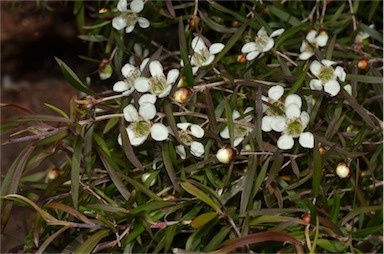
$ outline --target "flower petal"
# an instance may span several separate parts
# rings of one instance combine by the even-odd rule
[[[190,125],[191,125],[193,124],[186,122],[182,122],[184,123],[177,123],[177,127],[182,130],[184,131],[187,130]]]
[[[294,140],[291,136],[287,135],[281,135],[277,141],[277,145],[280,149],[285,150],[292,149],[294,145]]]
[[[206,66],[210,65],[213,61],[215,57],[213,56],[215,55],[209,55],[208,59],[204,62],[203,61],[202,66]]]
[[[163,73],[163,68],[160,62],[156,60],[155,60],[150,63],[149,68],[150,72],[153,77],[161,76],[165,75]]]
[[[134,23],[132,24],[131,25],[126,27],[125,31],[126,33],[130,33],[134,30],[136,22],[132,22]]]
[[[129,139],[130,142],[132,146],[138,146],[142,144],[146,141],[147,137],[148,136],[137,136],[135,132],[128,126],[127,131]]]
[[[315,40],[317,33],[317,31],[313,30],[312,30],[308,32],[306,38],[307,41],[311,43],[313,43]]]
[[[299,117],[301,113],[301,112],[300,108],[294,103],[292,103],[288,105],[287,106],[285,109],[285,113],[287,117],[287,118],[294,119]]]
[[[172,88],[172,86],[170,85],[166,87],[158,96],[159,98],[163,98],[167,96],[167,94],[168,96]]]
[[[133,86],[132,88],[131,88],[127,90],[122,92],[123,97],[124,96],[128,96],[133,93],[134,89],[135,90]]]
[[[312,133],[308,132],[303,132],[305,133],[301,133],[299,137],[299,142],[302,147],[307,148],[313,148],[314,146],[314,137]]]
[[[141,104],[139,108],[139,113],[145,120],[149,120],[153,119],[156,115],[157,111],[155,105],[151,103],[146,102],[146,103]]]
[[[262,119],[262,123],[261,127],[264,132],[268,132],[272,130],[271,124],[272,126],[272,121],[273,117],[269,116],[264,116]],[[229,139],[229,135],[228,133],[228,137]]]
[[[322,65],[316,60],[312,62],[310,66],[310,69],[312,73],[316,76],[318,76],[320,73],[322,66]]]
[[[149,79],[144,77],[138,77],[134,82],[134,86],[137,91],[143,93],[149,91],[150,85]]]
[[[177,79],[179,76],[179,70],[175,69],[173,69],[169,71],[167,75],[167,83],[172,85]]]
[[[309,123],[310,119],[310,118],[309,114],[305,111],[302,111],[300,115],[300,118],[301,124],[304,130],[306,128]]]
[[[334,75],[336,75],[339,79],[340,80],[344,82],[346,77],[346,73],[342,67],[338,66],[337,66],[334,71]]]
[[[314,55],[314,53],[305,51],[303,52],[299,55],[299,59],[302,60],[307,60]]]
[[[144,28],[148,28],[150,25],[150,23],[146,18],[142,17],[138,17],[138,19],[137,20],[140,27],[146,29]]]
[[[255,51],[257,51],[257,44],[254,42],[250,42],[246,43],[241,49],[242,54],[243,53],[247,53]]]
[[[192,49],[196,52],[199,52],[207,48],[204,42],[200,37],[197,36],[192,40],[191,45]]]
[[[224,44],[220,43],[213,43],[209,48],[209,52],[214,55],[215,54],[217,54],[222,51],[222,50],[225,46]]]
[[[290,94],[292,95],[288,95],[285,100],[285,107],[286,107],[290,104],[296,104],[300,109],[302,106],[302,100],[300,96],[296,94]]]
[[[145,58],[140,65],[140,71],[143,71],[149,62],[150,58]]]
[[[309,84],[311,89],[314,90],[320,90],[320,92],[323,88],[322,82],[320,80],[316,79],[312,79],[310,82],[310,84]]]
[[[142,95],[138,101],[139,105],[145,104],[146,103],[155,104],[155,103],[157,99],[155,95],[151,94],[147,93],[149,94],[146,94]]]
[[[246,59],[249,61],[250,61],[256,58],[260,53],[259,51],[254,51],[252,52],[251,52],[246,55]]]
[[[220,136],[225,139],[229,139],[229,129],[227,125],[220,133]]]
[[[135,122],[139,120],[139,116],[136,108],[131,104],[128,104],[123,110],[124,117],[127,122]]]
[[[271,122],[271,126],[272,130],[276,131],[277,132],[281,132],[285,130],[286,126],[285,118],[281,116],[272,116]]]
[[[121,30],[127,26],[126,22],[124,18],[120,16],[113,18],[112,22],[112,26],[117,30]]]
[[[268,97],[274,100],[275,100],[275,101],[280,99],[284,93],[284,88],[282,86],[278,85],[271,87],[268,91]]]
[[[117,9],[121,12],[126,12],[127,10],[127,0],[119,0],[118,4],[117,5]]]
[[[142,0],[134,0],[130,3],[130,6],[131,10],[135,13],[139,13],[143,10],[144,6],[144,4]]]
[[[186,157],[186,153],[185,149],[183,145],[179,145],[175,147],[175,150],[177,154],[179,154],[182,159],[185,159]]]
[[[321,61],[322,64],[328,67],[333,65],[337,63],[333,61],[325,59],[324,59]]]
[[[341,88],[340,89],[340,85],[338,81],[334,80],[331,80],[327,82],[324,86],[324,91],[330,94],[332,97],[337,95],[339,92]]]
[[[203,137],[205,133],[203,127],[202,129],[199,125],[195,124],[192,124],[191,128],[189,129],[191,129],[191,133],[194,137],[198,138],[202,138]]]
[[[328,38],[329,38],[327,33],[324,31],[322,31],[316,38],[316,43],[317,41],[318,46],[323,47],[327,44],[328,40]]]
[[[129,89],[130,87],[126,82],[122,81],[119,81],[115,83],[113,87],[113,91],[118,92],[123,92]]]
[[[151,128],[151,136],[154,140],[159,141],[163,141],[167,139],[169,134],[169,132],[167,128],[164,124],[160,123],[155,123]]]
[[[348,84],[344,86],[344,88],[348,93],[348,94],[352,95],[352,86],[349,84]]]
[[[258,31],[257,35],[260,35],[258,36],[263,35],[268,36],[264,27],[260,27],[262,28]]]
[[[121,71],[122,75],[127,78],[133,75],[133,74],[137,69],[134,65],[130,64],[126,64],[122,67]]]
[[[267,52],[271,50],[274,45],[274,40],[272,38],[268,38],[267,44],[264,46],[262,51],[265,52]]]
[[[198,66],[194,66],[193,68],[192,66],[192,71],[194,75],[196,74],[199,69],[199,67]]]
[[[286,29],[283,28],[276,30],[273,32],[272,33],[270,36],[271,37],[276,37],[282,34],[285,30]]]
[[[244,139],[244,137],[237,137],[239,138],[235,138],[234,143],[234,147],[238,146]]]
[[[191,154],[197,157],[201,157],[204,154],[205,150],[203,144],[199,142],[193,141],[191,144]]]

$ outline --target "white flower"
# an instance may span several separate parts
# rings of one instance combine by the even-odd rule
[[[200,67],[207,66],[211,64],[215,58],[214,55],[218,54],[223,49],[225,45],[221,43],[214,43],[208,48],[200,37],[196,36],[191,42],[191,46],[194,52],[192,56],[190,56],[193,74],[197,72]],[[181,66],[185,66],[182,60],[181,62]]]
[[[122,67],[121,71],[123,76],[124,76],[124,80],[116,82],[113,87],[113,91],[117,92],[121,92],[123,95],[127,96],[131,94],[135,89],[134,84],[135,80],[140,77],[142,71],[138,69],[138,68],[131,64],[126,64]]]
[[[127,122],[130,122],[130,124],[126,129],[130,142],[132,146],[138,146],[144,143],[144,142],[150,134],[153,139],[157,141],[163,141],[167,139],[169,132],[166,126],[161,123],[157,123],[153,124],[150,120],[154,118],[156,114],[156,108],[154,104],[156,101],[156,96],[149,94],[145,94],[140,97],[138,102],[140,107],[139,106],[139,111],[131,104],[125,107],[123,111],[124,117]],[[121,146],[122,144],[121,134],[118,138],[118,142]]]
[[[286,116],[282,123],[279,123],[284,126],[282,133],[277,142],[277,146],[281,149],[285,150],[293,148],[294,142],[294,138],[299,137],[299,142],[302,147],[307,148],[314,148],[314,137],[312,133],[308,132],[303,132],[307,126],[309,122],[309,115],[306,111],[301,112],[301,110],[297,103],[293,102],[289,103],[285,106],[285,114]]]
[[[136,60],[140,60],[141,63],[143,59],[145,59],[149,54],[149,50],[147,49],[143,49],[140,44],[136,43],[134,43],[133,47],[134,51],[134,55],[130,56],[129,61],[130,64],[135,65],[135,64],[138,65],[139,63],[140,62]]]
[[[143,0],[133,0],[130,4],[130,9],[127,8],[128,2],[127,4],[127,0],[119,0],[117,7],[117,8],[121,13],[120,15],[112,19],[112,26],[117,30],[121,30],[125,28],[125,32],[127,33],[131,33],[135,26],[137,22],[141,28],[148,28],[150,25],[149,21],[145,18],[143,17],[139,17],[138,14],[139,13],[143,10],[144,6],[144,4]]]
[[[355,43],[358,44],[362,44],[364,40],[370,37],[370,36],[367,32],[363,31],[360,30],[356,36],[355,39]],[[374,29],[376,25],[372,24],[368,26],[370,27],[368,28]]]
[[[305,40],[302,43],[300,49],[301,54],[299,55],[299,59],[303,60],[307,60],[308,59],[312,56],[314,55],[314,51],[308,43],[309,43],[314,47],[316,48],[323,47],[327,44],[328,40],[328,35],[324,30],[319,33],[314,30],[311,30],[307,35]]]
[[[316,90],[322,90],[324,86],[324,91],[328,93],[333,97],[333,96],[337,95],[340,90],[340,85],[337,79],[341,81],[345,81],[346,75],[345,71],[342,67],[338,66],[335,69],[331,66],[337,63],[329,60],[322,60],[321,63],[315,60],[311,63],[310,68],[311,72],[319,79],[311,79],[310,84],[311,89]]]
[[[180,130],[178,134],[180,138],[180,139],[185,145],[190,146],[191,152],[191,154],[197,157],[201,157],[204,153],[205,151],[204,146],[203,144],[199,142],[194,140],[194,138],[198,138],[199,139],[203,137],[205,133],[203,128],[196,124],[193,124],[185,122],[183,123],[178,123],[177,126]],[[180,156],[182,159],[186,159],[186,154],[185,149],[183,145],[179,145],[177,146],[176,147],[176,151]]]
[[[249,42],[244,45],[241,50],[241,52],[247,54],[246,59],[250,61],[251,60],[255,59],[259,54],[263,52],[267,52],[272,49],[273,45],[274,47],[274,42],[273,37],[276,37],[282,34],[285,30],[282,28],[275,31],[269,36],[266,32],[264,27],[262,27],[258,32],[253,42]]]
[[[240,144],[243,140],[245,136],[253,130],[253,128],[245,126],[246,125],[234,125],[234,145],[235,147]],[[227,125],[220,133],[220,136],[225,139],[229,139],[229,129]],[[251,121],[252,121],[253,117],[252,115],[249,115],[240,120],[239,121],[245,124]],[[235,109],[232,113],[232,117],[234,121],[240,117],[240,113],[236,110]],[[253,108],[251,107],[247,107],[244,112],[244,115],[253,110]]]
[[[137,91],[141,92],[145,92],[149,91],[152,94],[160,98],[166,97],[170,92],[172,87],[179,75],[179,71],[177,69],[173,69],[168,72],[167,77],[165,77],[161,63],[156,60],[149,63],[149,69],[151,74],[150,78],[141,77],[135,80],[134,85]]]
[[[284,115],[284,98],[282,97],[284,92],[284,88],[278,85],[271,87],[268,91],[268,97],[262,96],[262,100],[272,105],[274,107],[264,104],[262,105],[263,109],[263,112],[268,114],[262,118],[262,130],[266,132],[273,130],[278,132],[282,131],[283,126],[281,126],[282,119]]]

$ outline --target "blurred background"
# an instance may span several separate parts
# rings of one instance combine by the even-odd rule
[[[87,46],[84,42],[77,38],[78,32],[76,21],[73,11],[73,2],[65,1],[0,1],[1,9],[1,104],[1,122],[24,113],[14,107],[4,107],[3,104],[16,104],[37,113],[48,114],[56,114],[43,103],[48,103],[57,107],[68,113],[70,99],[74,96],[79,96],[79,92],[70,86],[63,78],[59,66],[54,59],[54,55],[61,59],[75,71],[83,75],[91,74],[95,69],[95,65],[91,65],[77,56],[85,51]],[[28,207],[14,206],[12,212],[12,217],[5,230],[1,235],[1,253],[12,250],[12,248],[22,244],[26,236],[25,225],[33,222],[34,213]],[[8,169],[25,145],[24,143],[1,145],[1,181],[6,174]]]

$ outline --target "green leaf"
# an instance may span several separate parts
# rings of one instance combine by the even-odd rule
[[[213,66],[225,55],[226,55],[229,50],[236,44],[239,39],[243,34],[246,28],[249,24],[249,21],[245,23],[240,27],[239,27],[236,33],[232,35],[232,37],[226,42],[225,46],[220,53],[216,55],[215,59],[212,63],[212,67]]]
[[[162,156],[163,160],[168,176],[170,179],[174,187],[175,191],[179,192],[179,186],[177,177],[171,160],[168,150],[167,144],[163,144],[162,147]]]
[[[109,235],[110,231],[110,229],[103,229],[98,231],[87,239],[86,241],[77,248],[75,249],[74,253],[91,253],[98,243],[104,238]]]
[[[215,234],[215,235],[206,246],[203,251],[206,252],[212,251],[216,249],[223,241],[225,239],[232,229],[230,226],[225,226],[221,228],[219,232]]]
[[[314,171],[313,175],[312,184],[312,188],[313,194],[315,197],[319,195],[321,182],[322,178],[322,169],[323,169],[322,165],[322,161],[321,156],[319,151],[318,142],[318,141],[315,137],[315,145],[313,149],[313,171]]]
[[[334,240],[320,239],[317,240],[317,245],[326,250],[330,252],[337,253],[345,253],[345,252],[348,247],[348,243]]]
[[[177,233],[178,229],[178,225],[172,225],[168,227],[167,228],[165,232],[165,240],[164,253],[168,253],[169,250],[172,246],[172,244]]]
[[[78,209],[79,189],[81,169],[82,146],[82,140],[81,136],[76,136],[76,137],[74,141],[74,149],[72,157],[71,174],[71,193],[73,205],[75,209]]]
[[[124,152],[124,153],[128,159],[133,165],[139,169],[144,170],[144,168],[143,166],[136,156],[135,152],[133,149],[132,145],[131,145],[129,140],[127,131],[126,131],[124,119],[121,119],[120,126],[120,131],[122,142],[122,148]]]
[[[64,130],[50,136],[48,136],[42,139],[37,141],[35,144],[37,146],[43,146],[51,144],[57,142],[61,141],[63,139],[69,135],[68,130]]]
[[[338,190],[335,190],[334,196],[332,200],[333,201],[332,206],[331,212],[330,215],[330,220],[334,223],[336,224],[338,220],[340,209],[340,196]]]
[[[78,35],[77,37],[82,40],[84,41],[97,42],[107,41],[109,40],[102,35]]]
[[[143,212],[150,212],[155,210],[159,210],[166,207],[171,207],[175,205],[175,202],[167,201],[151,201],[151,202],[141,205],[133,209],[128,213],[131,215],[136,215]]]
[[[301,71],[299,76],[298,78],[290,89],[289,88],[288,95],[296,93],[297,90],[301,88],[307,74],[309,69],[309,65],[308,63],[304,70]]]
[[[95,224],[91,221],[84,215],[80,212],[69,206],[61,203],[60,203],[53,202],[49,203],[44,206],[45,208],[49,208],[57,210],[60,210],[70,214],[75,217],[87,224],[89,224],[93,225]]]
[[[281,20],[281,21],[286,22],[293,26],[297,26],[301,25],[301,22],[297,18],[286,12],[280,9],[273,5],[269,5],[268,7],[269,11]]]
[[[198,229],[202,227],[212,220],[219,215],[215,212],[209,212],[199,215],[198,217],[194,218],[190,224],[194,229]]]
[[[63,61],[56,57],[55,58],[55,59],[59,65],[63,74],[64,78],[75,88],[78,90],[87,94],[90,95],[94,94],[95,93],[91,90],[90,90],[88,86],[82,82],[76,74],[71,70],[69,66],[66,65]]]
[[[118,117],[114,117],[114,118],[109,119],[106,124],[103,131],[103,134],[107,133],[109,131],[117,125],[119,121],[119,118]]]
[[[380,86],[383,82],[383,77],[373,76],[362,75],[354,74],[347,74],[346,76],[346,80],[354,81],[358,82],[374,84],[380,84]]]
[[[249,158],[248,167],[247,171],[244,177],[245,177],[245,182],[244,187],[242,191],[240,204],[240,208],[239,212],[242,213],[246,211],[249,203],[253,197],[251,197],[251,193],[253,188],[253,184],[255,179],[257,167],[257,157],[255,156],[250,156]]]
[[[200,245],[202,240],[209,232],[218,222],[220,219],[219,217],[215,217],[204,226],[193,233],[190,236],[187,240],[185,245],[187,251],[196,251]]]
[[[187,192],[196,197],[205,203],[210,206],[216,211],[220,214],[222,214],[222,212],[219,206],[207,195],[202,191],[195,186],[189,182],[182,182],[181,184],[182,186]]]
[[[194,77],[192,71],[192,67],[190,63],[190,60],[188,56],[188,50],[187,41],[185,35],[185,30],[182,18],[181,16],[179,20],[178,31],[180,53],[182,60],[184,64],[183,72],[185,73],[186,79],[188,86],[189,87],[193,87],[194,81]]]
[[[63,111],[60,109],[50,104],[46,103],[43,104],[45,105],[60,115],[66,118],[69,118],[67,114]]]
[[[379,210],[384,208],[381,206],[366,206],[364,207],[360,207],[356,208],[351,211],[341,220],[340,225],[342,226],[352,219],[361,214],[367,213]]]
[[[235,145],[234,144],[234,126],[232,114],[232,110],[229,103],[227,99],[225,99],[225,108],[227,123],[229,134],[229,138],[231,146]]]

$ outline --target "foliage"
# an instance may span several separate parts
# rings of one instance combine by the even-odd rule
[[[24,251],[51,252],[118,252],[131,253],[186,252],[307,252],[382,252],[382,182],[382,126],[383,107],[382,102],[382,2],[338,1],[248,1],[218,2],[210,1],[147,1],[143,10],[134,13],[149,20],[150,27],[136,25],[131,33],[114,29],[112,19],[120,15],[116,1],[74,1],[74,10],[80,33],[79,38],[87,42],[90,50],[81,58],[100,63],[98,71],[100,76],[87,82],[60,59],[56,59],[67,81],[85,95],[81,98],[73,98],[69,115],[52,105],[53,115],[25,114],[2,124],[2,133],[10,135],[6,143],[29,142],[6,174],[1,190],[2,228],[12,219],[11,209],[13,205],[26,205],[36,210],[37,218],[23,247]],[[297,110],[309,113],[308,124],[302,126],[313,138],[313,146],[295,138],[293,148],[282,149],[279,132],[286,136],[288,131],[265,131],[262,120],[268,110],[284,115],[284,109],[276,102],[295,94],[303,101]],[[128,92],[112,87],[119,81],[129,82],[130,77],[120,71],[130,60],[137,68],[145,57],[143,49],[148,49],[150,61],[160,60],[165,75],[172,69],[180,70],[174,83],[160,83],[172,86],[168,94],[162,97],[156,94],[155,102],[141,102],[142,94],[142,85],[160,80],[149,63],[141,69],[142,84],[132,79],[135,89]],[[322,90],[311,90],[315,76],[310,66],[315,59],[333,61],[346,72],[346,77],[336,79],[341,90],[334,95]],[[263,26],[268,36],[274,31],[283,28],[282,33],[272,38],[274,45],[269,51],[264,47],[256,57],[247,61],[249,52],[242,47],[252,41]],[[310,29],[325,31],[329,38],[325,46],[311,45],[309,49],[314,54],[307,60],[299,60],[301,46]],[[136,145],[126,128],[134,125],[151,127],[142,144]],[[275,100],[267,100],[269,89],[277,85],[284,87],[284,95]],[[199,60],[195,52],[215,58],[195,72],[194,68]],[[111,89],[100,93],[93,91],[95,79],[103,79]],[[156,141],[157,123],[168,127],[166,141]],[[47,161],[52,164],[45,174],[33,173],[33,169]],[[128,121],[125,108],[131,103],[139,116]],[[217,151],[224,147],[230,157],[223,163]],[[194,47],[192,40],[198,35],[204,44]],[[341,162],[349,172],[344,174],[336,170]],[[154,106],[156,115],[150,119],[143,116],[152,110]],[[200,126],[179,127],[182,122]],[[142,51],[134,51],[135,44],[141,44]],[[198,134],[201,126],[204,136]]]

